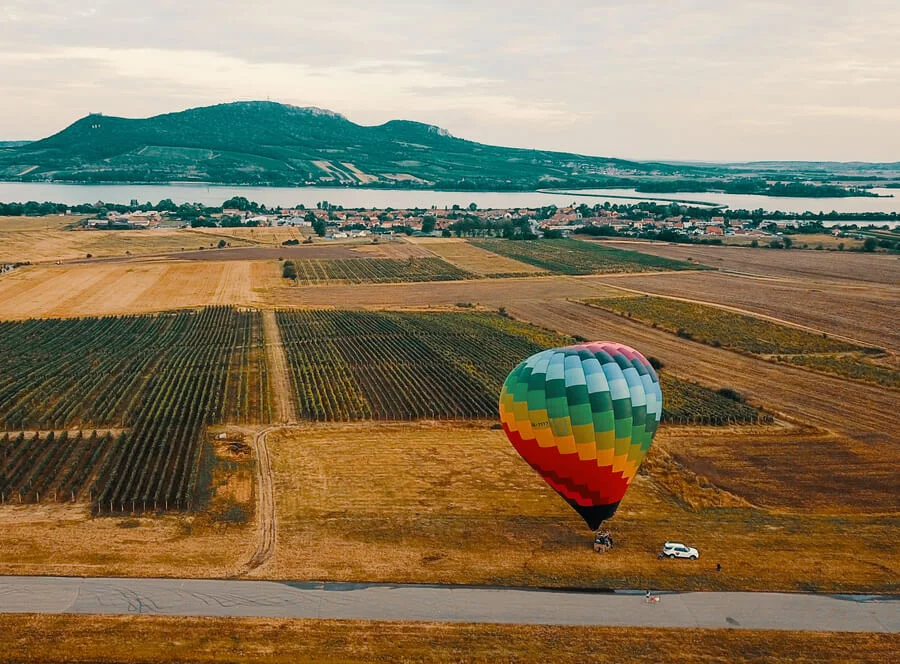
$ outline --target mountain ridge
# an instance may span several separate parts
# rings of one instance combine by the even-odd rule
[[[0,179],[33,181],[122,182],[204,181],[227,184],[318,185],[386,187],[446,187],[480,189],[531,189],[550,186],[610,186],[626,176],[674,173],[685,168],[561,152],[486,145],[454,136],[439,126],[408,120],[392,120],[372,127],[354,123],[340,113],[316,107],[301,107],[265,101],[223,103],[137,119],[91,113],[51,136],[22,145],[0,148]]]

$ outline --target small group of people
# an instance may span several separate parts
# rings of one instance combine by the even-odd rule
[[[594,541],[594,552],[605,552],[612,548],[613,544],[613,540],[609,532],[601,530],[596,533]]]

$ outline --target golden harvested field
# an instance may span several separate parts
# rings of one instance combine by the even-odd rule
[[[667,662],[727,661],[734,662],[886,662],[900,649],[900,637],[893,634],[880,634],[768,631],[502,625],[267,619],[239,619],[145,616],[7,615],[0,615],[0,662],[121,662],[125,664],[166,661],[207,663],[226,662],[296,663],[308,661],[337,663],[418,661],[437,662],[547,662],[581,664],[587,661],[645,662],[649,659]]]
[[[313,234],[312,228],[306,227],[274,226],[276,227],[250,227],[228,228],[203,228],[191,229],[198,233],[209,236],[217,242],[219,238],[231,242],[235,247],[239,244],[266,245],[276,245],[280,246],[282,242],[295,239],[301,241]]]
[[[699,589],[838,590],[895,590],[900,573],[900,550],[891,544],[898,517],[751,508],[742,498],[717,489],[678,464],[669,454],[687,434],[708,436],[710,445],[733,445],[740,432],[664,429],[648,460],[647,474],[639,475],[610,524],[617,546],[610,554],[596,555],[591,548],[592,534],[571,509],[518,456],[501,431],[491,429],[488,424],[406,423],[303,426],[269,435],[275,479],[279,545],[274,559],[253,574],[267,577],[361,581]],[[704,553],[697,563],[656,559],[663,540],[674,537],[685,538]],[[823,561],[819,543],[843,538],[854,541],[854,546]],[[781,475],[770,480],[778,486],[790,486],[790,479]],[[803,465],[816,465],[816,458],[808,458]],[[790,560],[790,565],[772,564],[778,560]],[[717,561],[725,571],[716,573]]]
[[[603,244],[662,257],[683,260],[691,259],[702,264],[725,270],[749,274],[829,281],[842,280],[860,282],[870,282],[893,285],[900,284],[900,256],[887,254],[868,254],[845,252],[830,252],[759,249],[739,247],[671,244],[631,241],[604,241]]]
[[[58,230],[70,225],[77,223],[85,217],[81,215],[47,215],[45,216],[0,216],[0,234],[10,232]]]
[[[360,244],[352,245],[352,250],[361,256],[375,258],[407,259],[412,258],[433,258],[434,254],[427,248],[401,239],[390,241],[381,241],[374,243],[370,241],[365,244]]]
[[[267,291],[279,280],[278,263],[145,261],[141,262],[116,262],[24,267],[0,278],[0,319],[22,319],[32,317],[65,317],[141,313],[213,305],[253,305],[261,289]]]
[[[214,247],[220,240],[190,229],[159,229],[155,230],[122,230],[118,231],[100,230],[31,230],[4,232],[0,229],[0,263],[27,262],[50,262],[83,259],[89,254],[96,258],[105,257],[123,257],[129,255],[166,254]],[[235,246],[244,246],[250,243],[239,240],[227,239]]]
[[[897,303],[900,299],[900,285],[852,284],[846,282],[826,285],[802,280],[758,279],[715,272],[685,272],[665,275],[624,275],[613,278],[589,278],[597,283],[631,289],[637,292],[668,296],[729,306],[817,329],[835,336],[848,337],[864,343],[894,351],[900,351],[900,328],[897,324]]]
[[[433,253],[465,270],[481,275],[516,274],[520,275],[546,273],[542,269],[507,257],[501,256],[475,246],[463,239],[457,238],[410,238],[411,242],[425,247]]]

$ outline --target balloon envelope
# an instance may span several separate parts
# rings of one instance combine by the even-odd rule
[[[596,531],[602,521],[612,516],[650,447],[662,413],[662,395],[657,374],[645,357],[630,347],[612,342],[593,342],[539,352],[518,365],[508,376],[501,391],[499,409],[503,427],[516,450],[586,521]]]

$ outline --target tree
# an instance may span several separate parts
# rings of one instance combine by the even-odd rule
[[[863,243],[863,251],[868,252],[874,252],[877,246],[877,242],[876,238],[870,236],[865,239]]]
[[[297,277],[296,269],[295,265],[293,261],[285,261],[283,265],[283,272],[282,277],[288,279],[296,279]]]
[[[435,230],[436,221],[435,217],[431,215],[427,215],[423,217],[422,224],[422,233],[431,233]]]
[[[317,219],[311,223],[314,231],[319,237],[323,237],[326,235],[327,225],[325,221],[320,219]]]
[[[478,210],[478,207],[476,203],[474,202],[473,202],[469,204],[468,209],[473,212]]]

